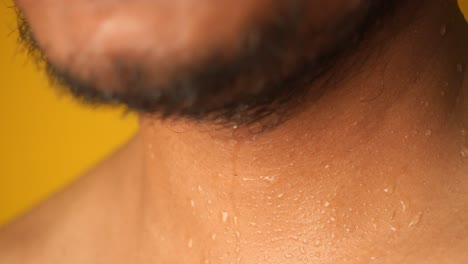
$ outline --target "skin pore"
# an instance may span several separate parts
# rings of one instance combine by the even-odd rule
[[[187,120],[163,120],[150,114],[142,114],[140,131],[131,142],[68,189],[0,232],[0,263],[451,263],[466,263],[468,242],[468,120],[467,83],[468,41],[467,26],[454,1],[433,0],[413,9],[421,2],[409,0],[408,9],[400,12],[354,52],[314,85],[331,82],[334,86],[317,99],[310,93],[303,97],[301,107],[284,122],[271,130],[255,133],[263,125],[254,122],[248,126],[219,127],[210,123]]]

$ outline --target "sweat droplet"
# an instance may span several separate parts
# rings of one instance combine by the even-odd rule
[[[406,207],[405,203],[401,200],[400,199],[400,203],[402,207],[402,212],[404,213],[406,211]]]
[[[463,65],[460,63],[458,64],[457,64],[456,68],[457,66],[457,71],[460,73],[464,72],[463,71]]]
[[[446,25],[442,25],[440,29],[440,34],[441,36],[445,36],[447,32],[447,28]]]
[[[427,137],[431,136],[432,135],[432,131],[431,130],[427,130],[425,134]]]
[[[461,152],[460,152],[462,157],[464,158],[468,158],[468,148],[466,146],[462,146]]]
[[[326,207],[329,207],[330,206],[330,202],[326,201],[325,201],[323,205]]]
[[[193,240],[191,239],[189,239],[188,243],[188,247],[191,248],[192,248],[193,244]]]
[[[422,216],[423,213],[421,212],[419,212],[411,221],[408,225],[409,228],[410,226],[410,228],[415,226],[419,224],[421,220]]]
[[[222,212],[222,218],[223,222],[226,222],[228,218],[228,214],[229,216],[228,212]]]
[[[277,177],[275,176],[261,176],[260,179],[266,181],[272,182],[276,180]]]

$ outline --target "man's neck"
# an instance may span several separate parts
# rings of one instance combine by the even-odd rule
[[[365,261],[386,256],[382,248],[397,250],[414,235],[423,236],[429,230],[444,230],[448,216],[452,217],[468,204],[457,200],[461,191],[468,190],[468,183],[461,175],[468,170],[468,126],[464,127],[463,120],[468,120],[467,83],[462,81],[467,77],[467,28],[455,6],[455,1],[434,1],[415,13],[411,23],[403,26],[408,14],[398,14],[374,38],[362,44],[359,53],[339,67],[343,77],[337,82],[317,100],[303,103],[300,110],[279,126],[263,133],[252,133],[252,127],[213,129],[206,125],[185,121],[163,122],[150,117],[142,117],[140,137],[144,143],[145,163],[142,177],[130,181],[140,181],[140,205],[144,246],[142,252],[152,252],[167,261],[177,255],[180,261],[197,259],[220,263],[240,262],[251,263],[285,263],[289,261],[331,261],[345,258]]]

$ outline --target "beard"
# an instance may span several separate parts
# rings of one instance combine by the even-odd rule
[[[92,74],[80,75],[73,68],[53,63],[43,52],[23,15],[19,13],[19,30],[21,39],[28,51],[45,70],[55,87],[69,92],[81,101],[96,105],[125,105],[129,110],[164,118],[181,118],[198,121],[206,121],[231,126],[240,126],[262,121],[263,128],[273,127],[287,119],[304,101],[317,99],[333,85],[314,85],[326,74],[332,74],[333,67],[349,55],[366,38],[376,29],[376,24],[389,14],[393,13],[396,1],[382,1],[364,1],[359,8],[334,22],[311,29],[307,23],[308,15],[301,7],[302,1],[296,1],[285,8],[279,8],[272,18],[253,23],[247,26],[237,38],[233,48],[227,57],[224,46],[213,47],[192,61],[170,67],[171,71],[163,71],[143,57],[131,59],[117,56],[110,58],[105,71],[95,67]]]

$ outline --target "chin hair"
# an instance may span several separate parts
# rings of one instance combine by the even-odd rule
[[[85,81],[78,78],[64,68],[58,67],[50,62],[41,50],[23,14],[18,10],[18,26],[20,41],[27,52],[41,68],[45,70],[54,86],[70,93],[81,102],[93,105],[125,105],[129,110],[164,118],[182,118],[202,122],[210,122],[224,126],[242,126],[260,122],[263,131],[274,127],[283,122],[306,101],[318,99],[331,85],[313,85],[317,80],[324,77],[333,78],[333,67],[357,46],[369,31],[376,28],[376,21],[393,12],[396,1],[370,1],[363,17],[356,18],[355,14],[350,15],[337,24],[336,28],[328,29],[337,34],[334,45],[322,51],[312,59],[299,52],[313,41],[316,35],[302,36],[298,26],[305,15],[298,10],[292,14],[282,16],[278,23],[271,24],[255,32],[259,38],[255,45],[250,42],[251,32],[240,38],[240,50],[232,60],[221,59],[217,52],[194,66],[179,71],[170,82],[163,85],[153,83],[147,69],[123,60],[116,60],[115,70],[124,89],[100,89],[91,81]],[[284,73],[278,70],[290,57],[283,56],[285,51],[299,51],[290,70]]]

